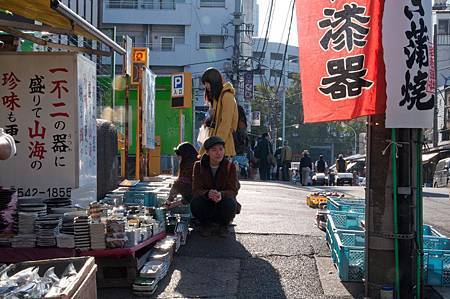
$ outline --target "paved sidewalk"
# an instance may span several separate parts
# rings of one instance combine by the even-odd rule
[[[315,227],[314,220],[316,211],[306,206],[304,197],[311,191],[280,183],[243,181],[238,199],[242,205],[242,214],[237,216],[230,235],[226,239],[215,236],[203,239],[195,230],[189,235],[187,244],[176,254],[169,275],[160,283],[155,297],[160,298],[337,298],[363,298],[363,283],[341,284],[331,260],[324,233]],[[134,298],[128,289],[99,289],[99,298]]]

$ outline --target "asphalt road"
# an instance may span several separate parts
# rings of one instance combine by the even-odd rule
[[[428,224],[431,225],[444,235],[450,237],[450,203],[449,194],[450,190],[447,188],[424,188],[423,192],[424,210],[424,224]],[[334,186],[330,187],[309,187],[313,190],[319,189],[324,190],[332,190],[349,194],[355,196],[363,198],[365,195],[364,187],[340,186]]]

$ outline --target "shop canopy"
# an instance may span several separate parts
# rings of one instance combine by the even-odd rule
[[[88,39],[100,41],[111,49],[111,51],[115,51],[119,54],[124,55],[126,51],[94,26],[82,18],[58,0],[0,0],[0,9],[8,11],[15,15],[21,16],[31,20],[37,20],[44,25],[38,25],[20,22],[0,20],[0,30],[21,38],[30,40],[38,44],[84,52],[90,52],[99,55],[110,55],[110,52],[101,51],[93,49],[81,48],[73,46],[56,44],[23,32],[19,30],[49,32],[57,34],[74,35],[81,35]]]

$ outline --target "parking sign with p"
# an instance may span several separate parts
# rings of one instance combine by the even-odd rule
[[[172,75],[172,98],[184,97],[184,74],[182,73],[178,74],[176,74]]]

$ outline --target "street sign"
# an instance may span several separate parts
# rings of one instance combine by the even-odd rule
[[[139,84],[139,78],[140,80],[139,74],[140,74],[139,70],[142,70],[144,65],[148,67],[149,57],[149,49],[147,48],[132,48],[132,66],[131,83],[134,84]]]
[[[251,101],[253,98],[253,72],[251,71],[247,71],[244,75],[244,99],[248,101]]]
[[[178,73],[180,74],[176,74],[172,75],[171,86],[172,98],[176,98],[183,97],[184,95],[184,74],[182,73]]]
[[[192,107],[192,74],[188,72],[178,73],[172,75],[171,80],[171,108],[188,108]]]
[[[252,126],[260,126],[261,124],[261,112],[259,111],[253,111],[252,114]]]

